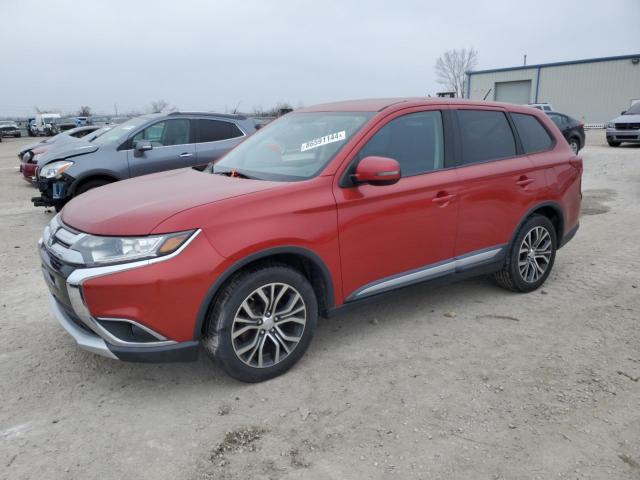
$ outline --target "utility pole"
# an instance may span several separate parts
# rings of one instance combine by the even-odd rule
[[[527,64],[527,54],[524,54],[524,61],[523,65],[526,66]]]
[[[118,112],[117,103],[114,103],[115,114],[116,118],[118,116]]]

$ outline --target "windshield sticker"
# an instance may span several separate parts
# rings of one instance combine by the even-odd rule
[[[338,132],[314,139],[301,145],[301,152],[302,152],[328,144],[344,140],[346,139],[346,131],[345,130]]]

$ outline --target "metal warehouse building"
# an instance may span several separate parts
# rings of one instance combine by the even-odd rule
[[[493,100],[521,104],[549,102],[555,110],[567,114],[588,124],[602,124],[617,116],[635,102],[640,102],[640,54],[533,65],[468,72],[466,98],[477,100]]]

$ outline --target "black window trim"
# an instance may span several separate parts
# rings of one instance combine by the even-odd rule
[[[430,174],[456,168],[456,159],[458,155],[457,148],[453,133],[453,121],[450,109],[445,105],[434,105],[435,108],[428,108],[417,110],[413,106],[408,113],[403,110],[396,111],[381,119],[377,126],[369,130],[367,133],[352,150],[349,154],[348,164],[341,175],[338,185],[342,188],[350,188],[359,186],[351,180],[358,163],[358,154],[371,139],[383,128],[391,122],[400,117],[413,114],[434,111],[440,112],[442,121],[443,139],[443,168],[423,172],[410,175],[402,175],[401,179]]]

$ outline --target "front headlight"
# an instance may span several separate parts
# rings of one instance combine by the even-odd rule
[[[615,129],[615,124],[613,123],[608,123],[607,126],[607,128],[611,129]]]
[[[164,256],[173,253],[179,248],[193,235],[193,231],[141,237],[105,237],[86,235],[74,242],[71,248],[81,253],[86,265],[100,265],[121,263]]]
[[[68,161],[56,161],[51,163],[50,163],[41,168],[39,176],[45,178],[52,178],[57,177],[65,171],[74,164],[74,162]],[[38,155],[34,156],[34,161],[35,160]]]

